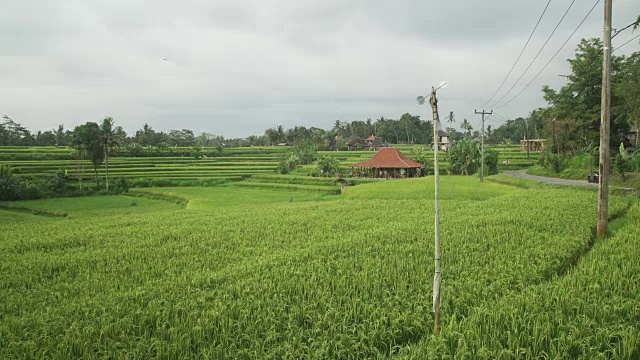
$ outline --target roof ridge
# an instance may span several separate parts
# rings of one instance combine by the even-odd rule
[[[405,165],[409,167],[410,165],[408,164],[400,157],[399,152],[397,148],[393,147],[393,148],[395,151],[396,155],[401,162]]]

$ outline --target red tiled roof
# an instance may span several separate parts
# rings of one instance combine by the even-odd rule
[[[372,135],[365,140],[369,141],[372,141],[376,139],[377,138],[373,135]]]
[[[408,158],[395,148],[391,147],[386,148],[383,148],[370,159],[351,165],[351,167],[359,167],[382,168],[421,168],[423,165]]]

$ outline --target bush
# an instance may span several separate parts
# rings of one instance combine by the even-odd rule
[[[286,174],[293,170],[297,168],[300,162],[300,158],[298,156],[295,152],[285,152],[280,158],[278,166],[276,170],[281,174]]]
[[[452,174],[470,175],[475,173],[478,169],[481,162],[481,157],[480,148],[478,142],[465,139],[457,141],[451,145],[447,153],[449,165],[448,172]]]
[[[124,177],[120,177],[116,182],[114,187],[117,193],[125,193],[129,191],[130,186],[126,178]]]
[[[411,159],[423,165],[423,170],[422,174],[426,176],[427,175],[429,175],[429,172],[432,167],[432,164],[429,158],[429,154],[424,151],[420,149],[413,149]]]
[[[307,141],[297,143],[294,149],[297,158],[298,163],[305,165],[313,163],[317,157],[317,151],[312,143]],[[292,170],[294,169],[289,169]]]
[[[619,173],[623,181],[626,181],[626,173],[633,171],[633,158],[626,153],[625,149],[623,144],[621,142],[620,146],[619,153],[615,156],[613,165],[616,172]]]
[[[66,170],[59,169],[50,179],[49,184],[51,191],[58,194],[62,194],[66,192],[67,188],[67,184],[68,178]]]
[[[498,166],[499,158],[499,154],[496,150],[492,149],[487,149],[489,150],[485,150],[485,156],[484,160],[485,168],[485,172],[488,172],[489,175],[493,175],[498,174],[499,170]]]
[[[13,176],[10,166],[0,165],[0,201],[29,200],[42,198],[43,194],[41,187],[37,183],[17,178]]]
[[[335,175],[340,173],[340,165],[339,161],[335,158],[331,156],[327,155],[322,155],[316,162],[316,167],[321,176],[330,176]]]
[[[552,147],[549,148],[542,152],[538,163],[544,168],[552,171],[556,174],[560,173],[563,169],[564,163],[563,159],[561,155],[554,152]]]

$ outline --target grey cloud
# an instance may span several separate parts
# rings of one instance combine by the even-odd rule
[[[0,68],[4,69],[0,91],[2,111],[32,129],[46,129],[60,122],[68,127],[109,115],[131,132],[146,122],[159,129],[185,127],[232,136],[245,136],[279,124],[329,127],[337,119],[348,120],[399,116],[405,112],[418,113],[430,119],[429,110],[414,103],[415,96],[427,92],[431,85],[446,79],[452,84],[441,92],[441,113],[452,111],[476,124],[480,121],[472,112],[493,92],[509,69],[543,8],[546,1],[421,1],[405,0],[391,1],[285,0],[263,1],[129,1],[28,0],[4,5],[0,18]],[[518,99],[500,111],[505,116],[519,116],[544,103],[539,90],[543,83],[561,87],[563,80],[556,75],[568,72],[567,62],[580,38],[601,35],[600,6],[553,63]],[[569,15],[516,92],[541,68],[594,3],[578,0]],[[570,2],[555,0],[514,75],[531,59]],[[616,0],[614,23],[623,26],[640,14],[640,7],[632,0]]]

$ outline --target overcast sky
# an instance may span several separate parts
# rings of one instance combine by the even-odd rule
[[[453,110],[459,120],[467,117],[475,126],[481,118],[472,112],[490,97],[513,64],[548,0],[393,0],[254,0],[147,1],[135,0],[1,0],[0,17],[0,111],[33,130],[47,130],[62,122],[68,129],[87,121],[98,121],[110,115],[130,133],[147,122],[156,130],[183,128],[235,137],[262,134],[267,127],[303,125],[330,128],[337,119],[347,121],[383,117],[396,119],[407,111],[431,120],[429,108],[415,104],[415,96],[427,93],[430,87],[448,79],[450,85],[438,93],[441,117]],[[567,63],[581,37],[601,37],[603,1],[541,76],[514,101],[496,112],[502,119],[525,115],[533,108],[545,105],[540,90],[544,83],[558,88],[565,80],[557,75],[570,73]],[[553,55],[593,5],[595,0],[577,0],[543,52],[511,94],[518,93]],[[497,98],[501,96],[532,60],[572,0],[553,0],[523,57]],[[640,0],[614,0],[614,28],[622,28],[640,15]],[[627,31],[614,39],[614,46],[640,33]],[[637,39],[619,52],[640,51]]]

